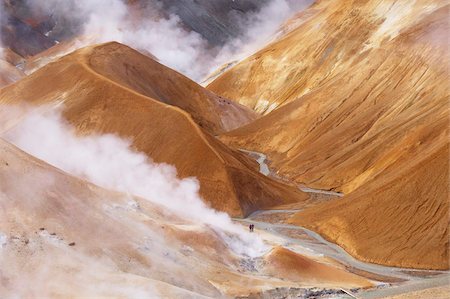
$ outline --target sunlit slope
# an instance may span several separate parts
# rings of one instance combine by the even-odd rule
[[[282,174],[300,183],[305,183],[317,188],[334,189],[349,193],[383,172],[387,167],[403,163],[407,163],[417,155],[427,153],[430,148],[443,141],[448,131],[449,99],[447,79],[449,74],[446,66],[449,61],[446,44],[440,40],[435,41],[434,36],[443,36],[443,32],[448,32],[446,9],[440,9],[427,17],[380,48],[368,49],[365,54],[357,57],[347,71],[335,77],[323,86],[293,102],[286,105],[246,126],[224,135],[223,139],[238,146],[256,150],[267,153],[273,162],[272,166]]]
[[[347,273],[341,269],[337,270],[332,265],[320,264],[311,260],[288,249],[281,247],[276,247],[268,254],[265,260],[266,261],[265,266],[268,272],[284,279],[306,281],[311,279],[316,281],[316,285],[322,285],[321,281],[329,281],[334,283],[337,285],[342,285],[355,283],[356,279],[354,274]],[[358,281],[364,286],[364,280]]]
[[[333,0],[329,1],[319,1],[287,23],[281,31],[286,31],[279,39],[230,69],[208,86],[210,90],[229,98],[234,99],[260,113],[266,114],[281,105],[288,103],[333,80],[343,73],[348,74],[352,66],[359,64],[368,69],[377,70],[379,59],[373,60],[379,49],[392,50],[389,45],[396,44],[395,37],[417,25],[426,31],[435,31],[437,26],[445,26],[445,17],[440,19],[441,24],[433,22],[424,25],[424,20],[439,13],[445,16],[445,1],[429,0],[420,1],[394,0],[345,1]],[[440,43],[446,47],[446,29],[438,34],[430,34],[426,42],[430,44]],[[396,74],[407,73],[407,70],[397,69]],[[417,65],[410,66],[410,70],[421,67]],[[402,55],[396,51],[391,55]]]
[[[158,296],[198,298],[202,295],[215,298],[221,294],[207,279],[209,268],[221,267],[215,258],[210,258],[198,251],[189,258],[180,253],[183,245],[197,249],[195,243],[190,244],[180,236],[186,233],[175,224],[189,223],[170,214],[144,200],[105,190],[62,172],[26,154],[0,139],[0,232],[2,239],[0,258],[2,269],[1,278],[11,283],[0,284],[0,293],[6,296],[61,298],[85,296],[123,296],[128,298],[155,291]],[[223,258],[233,265],[233,255],[224,249],[224,244],[213,234],[200,226],[188,233],[194,238],[209,238],[210,242],[202,244],[214,253],[214,246],[221,246]],[[182,268],[179,264],[200,258],[206,263]]]
[[[0,293],[7,298],[17,296],[28,298],[67,298],[80,297],[117,298],[227,298],[231,296],[245,295],[264,289],[291,286],[308,286],[313,283],[326,287],[366,287],[372,285],[368,280],[333,266],[322,263],[280,248],[261,257],[267,267],[250,271],[241,264],[247,257],[235,254],[215,229],[182,216],[177,216],[167,209],[148,200],[103,189],[61,171],[25,153],[0,138],[0,260],[2,268],[0,276],[5,283],[0,284]],[[305,274],[300,271],[288,277],[273,270],[289,273],[289,260],[299,261],[312,269]],[[345,277],[344,281],[336,281],[335,277]],[[329,275],[322,274],[324,268]]]
[[[186,77],[148,57],[141,54],[130,48],[117,43],[110,43],[93,49],[88,60],[89,66],[98,73],[114,81],[119,84],[164,103],[179,107],[191,114],[194,120],[203,128],[213,133],[217,133],[233,129],[248,123],[255,119],[254,112],[247,108],[227,99],[217,96]]]
[[[448,268],[446,257],[448,234],[442,229],[450,224],[445,210],[448,203],[448,163],[444,157],[444,151],[440,151],[441,168],[432,163],[438,150],[448,147],[449,138],[448,39],[448,7],[437,1],[369,1],[365,3],[346,1],[323,1],[318,3],[302,25],[249,60],[255,63],[264,59],[259,92],[273,90],[276,100],[269,103],[286,103],[274,111],[248,125],[224,135],[222,140],[237,147],[265,152],[280,175],[315,188],[343,191],[349,199],[341,203],[325,204],[322,209],[312,211],[302,224],[308,223],[348,249],[353,254],[362,259],[399,266],[429,268]],[[305,70],[300,77],[309,82],[316,75],[324,80],[312,81],[315,85],[292,82],[288,79],[280,79],[280,90],[270,89],[285,72],[276,68],[287,60],[298,72],[303,69],[289,57],[309,62],[319,70],[334,58],[337,64],[324,73]],[[336,44],[323,60],[316,54],[311,61],[295,49],[303,49],[307,53],[323,48],[321,43],[327,40]],[[294,39],[315,23],[316,43]],[[386,20],[366,26],[377,12],[385,12]],[[288,92],[293,97],[285,97],[284,88],[298,88],[299,94]],[[225,87],[229,90],[251,91],[250,85],[240,89],[236,86]],[[283,55],[270,50],[280,45]],[[245,71],[257,70],[256,65],[246,66]],[[328,26],[333,19],[338,18],[333,28]],[[258,74],[254,78],[244,82],[258,82]],[[353,47],[351,52],[345,52],[349,45]],[[431,161],[418,167],[420,161]],[[333,213],[339,220],[331,221]],[[223,76],[231,76],[232,70]],[[436,179],[429,179],[432,173]],[[433,248],[433,252],[424,257]]]
[[[295,215],[290,222],[312,228],[342,246],[350,253],[360,259],[370,262],[404,267],[442,269],[449,268],[449,193],[449,143],[424,158],[418,156],[416,161],[411,163],[411,167],[404,167],[400,170],[390,171],[388,175],[389,179],[375,181],[356,191],[344,199],[321,205],[307,211]]]
[[[90,66],[90,61],[96,57],[96,51],[111,46],[111,44],[83,49],[50,64],[18,82],[3,89],[0,95],[0,104],[18,104],[22,102],[38,105],[45,104],[64,106],[63,114],[70,123],[75,126],[80,134],[105,133],[113,133],[133,141],[134,148],[145,153],[155,161],[168,163],[176,167],[180,177],[196,177],[201,183],[201,194],[210,205],[216,209],[228,212],[233,215],[240,216],[247,214],[256,209],[279,203],[296,201],[306,197],[296,189],[272,181],[258,173],[255,163],[238,153],[230,150],[198,126],[192,119],[188,113],[176,107],[165,104],[139,93],[130,86],[120,85],[117,76],[106,77],[98,73]],[[112,44],[115,49],[119,44]],[[15,118],[18,123],[21,118]]]

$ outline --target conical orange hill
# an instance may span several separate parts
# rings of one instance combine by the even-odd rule
[[[222,106],[222,100],[191,81],[126,46],[116,43],[110,43],[79,50],[46,66],[20,81],[3,89],[0,95],[0,104],[19,104],[18,99],[29,104],[38,105],[64,102],[63,116],[77,129],[79,134],[103,133],[113,133],[133,141],[134,148],[146,154],[156,162],[163,162],[176,166],[178,173],[181,178],[194,176],[200,181],[200,193],[207,203],[213,208],[238,216],[246,215],[257,209],[283,203],[304,199],[305,195],[294,188],[273,181],[259,173],[256,163],[240,153],[229,149],[208,132],[222,131],[229,123],[241,118],[237,114],[242,113],[242,119],[252,118],[242,107],[225,104],[225,109],[212,109],[212,105]],[[181,106],[187,110],[191,107],[198,112],[207,111],[196,116],[196,123],[189,113],[175,106],[163,103],[160,100]],[[161,71],[156,79],[153,67]],[[122,60],[113,60],[122,55]],[[156,100],[150,96],[160,96]],[[203,104],[205,108],[196,108]]]

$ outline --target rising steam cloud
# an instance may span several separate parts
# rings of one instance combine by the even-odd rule
[[[179,71],[197,81],[202,79],[215,68],[231,60],[238,59],[254,51],[270,38],[283,21],[299,9],[305,7],[313,1],[309,0],[294,1],[290,0],[271,0],[258,12],[250,13],[236,20],[243,32],[239,37],[231,41],[219,49],[212,49],[199,33],[187,31],[183,26],[178,16],[174,14],[164,18],[161,13],[161,3],[155,0],[149,1],[140,13],[144,16],[140,18],[133,17],[137,14],[121,0],[28,0],[29,5],[35,10],[45,14],[57,16],[71,20],[70,24],[78,24],[81,28],[83,34],[89,41],[77,45],[77,47],[91,43],[117,41],[128,45],[139,50],[149,52],[155,56],[164,64]]]
[[[239,27],[243,28],[243,33],[238,37],[232,40],[224,46],[215,58],[213,70],[228,61],[233,60],[240,60],[253,53],[272,39],[282,23],[296,12],[305,8],[313,2],[312,0],[271,0],[257,12],[246,15],[246,17],[239,20]]]
[[[105,188],[139,196],[164,207],[182,217],[203,225],[211,226],[237,254],[254,257],[260,255],[267,250],[260,239],[244,231],[240,226],[233,224],[227,214],[210,209],[204,204],[199,195],[199,182],[194,178],[178,179],[176,169],[172,166],[165,164],[157,164],[153,162],[144,154],[131,150],[131,143],[114,135],[95,135],[83,137],[76,136],[74,129],[62,119],[58,110],[45,108],[32,110],[18,126],[13,127],[3,134],[4,138],[21,149],[38,158],[71,174],[85,179]]]

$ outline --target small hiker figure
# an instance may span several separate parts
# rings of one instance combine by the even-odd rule
[[[250,232],[253,232],[254,230],[254,225],[252,224],[250,224],[249,227]]]

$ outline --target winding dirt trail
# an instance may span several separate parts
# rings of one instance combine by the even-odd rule
[[[262,211],[254,213],[246,219],[233,219],[235,221],[246,225],[250,223],[255,224],[255,232],[260,235],[263,240],[269,244],[282,246],[301,254],[315,258],[331,258],[343,265],[351,272],[358,273],[365,273],[369,277],[373,277],[374,282],[377,287],[367,290],[362,290],[357,294],[357,298],[383,298],[387,296],[391,296],[434,287],[446,286],[450,281],[450,271],[442,271],[399,268],[367,263],[355,259],[339,246],[326,240],[318,234],[305,228],[294,225],[256,221],[252,218],[258,215],[264,214],[285,213],[290,213],[293,211],[285,210],[277,210],[275,211]],[[292,232],[297,232],[293,237]]]
[[[357,260],[349,254],[342,248],[337,245],[326,240],[318,234],[303,227],[283,223],[283,221],[299,211],[299,209],[280,209],[278,210],[268,210],[255,212],[245,219],[233,219],[235,221],[246,225],[250,223],[255,224],[255,232],[259,234],[265,242],[274,245],[280,245],[296,252],[310,257],[331,258],[343,265],[351,272],[358,273],[362,273],[374,281],[377,287],[367,290],[362,290],[357,294],[357,298],[363,298],[372,299],[409,293],[415,291],[438,287],[442,287],[450,284],[450,271],[442,271],[400,268],[368,263]],[[267,176],[271,174],[270,169],[267,164],[267,159],[266,155],[257,152],[239,149],[254,158],[260,164],[260,172]],[[319,190],[303,186],[298,186],[303,192],[329,195],[343,198],[344,194],[325,190]]]
[[[402,280],[410,280],[418,277],[414,273],[448,274],[448,271],[441,271],[429,270],[431,271],[391,267],[367,263],[360,261],[351,256],[343,249],[337,245],[326,240],[318,234],[305,228],[294,225],[284,224],[277,224],[255,221],[250,218],[245,219],[233,219],[236,221],[248,223],[253,223],[259,230],[263,230],[286,241],[285,243],[280,245],[291,247],[294,243],[296,251],[302,250],[301,254],[310,254],[332,258],[347,266],[384,276],[395,278]],[[291,237],[287,234],[282,232],[284,230],[294,230],[299,232],[306,236],[305,238],[295,238]]]
[[[244,149],[239,149],[239,151],[246,153],[252,157],[254,157],[257,163],[259,164],[260,168],[260,173],[266,176],[268,176],[272,174],[272,173],[267,163],[267,156],[264,154],[259,152],[246,150]],[[340,192],[336,192],[328,190],[315,189],[304,185],[300,185],[299,188],[302,191],[306,193],[311,193],[327,195],[339,197],[343,197],[345,195],[344,194]]]
[[[299,189],[304,192],[309,193],[321,194],[335,196],[339,197],[343,197],[344,195],[343,193],[331,191],[325,190],[315,189],[304,186],[300,186]]]
[[[256,159],[255,159],[258,163],[260,167],[260,173],[266,176],[269,176],[271,173],[269,166],[268,168],[267,160],[267,156],[264,154],[258,152],[241,149],[238,150],[245,153],[246,153],[253,157],[256,157]]]

